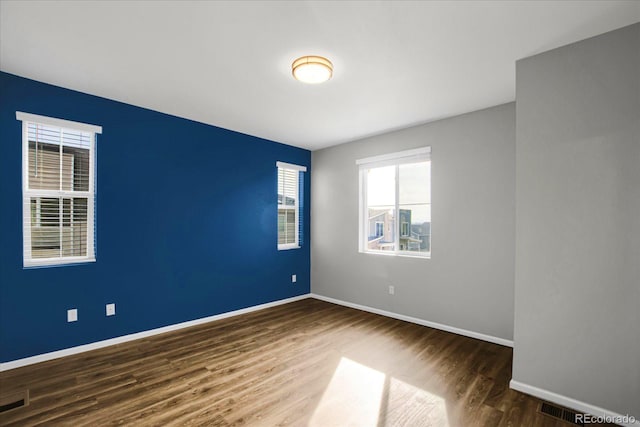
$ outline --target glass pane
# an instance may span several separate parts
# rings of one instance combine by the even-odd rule
[[[46,125],[34,123],[28,123],[28,140],[31,142],[36,142],[39,144],[43,143],[46,144],[53,144],[59,146],[60,144],[61,132],[61,128],[53,126]]]
[[[367,250],[395,251],[395,210],[392,206],[386,208],[368,208],[367,239]]]
[[[63,149],[62,189],[68,191],[89,191],[89,150],[85,149],[66,147],[66,145]]]
[[[71,129],[62,129],[62,139],[63,145],[67,147],[84,148],[88,150],[90,148],[91,138],[91,133],[85,132],[79,130]]]
[[[367,203],[369,207],[380,206],[395,206],[395,170],[396,166],[388,166],[386,167],[375,168],[367,170]]]
[[[62,256],[87,256],[87,246],[87,198],[65,198],[63,201],[63,218],[62,241]]]
[[[29,149],[28,167],[29,171],[29,189],[38,189],[73,191],[89,191],[89,152],[92,134],[74,130],[64,130],[56,127],[30,123],[28,127]],[[62,163],[60,150],[62,140]]]
[[[414,205],[400,205],[399,214],[399,223],[400,227],[399,240],[399,251],[422,252],[430,252],[431,218],[431,204],[416,204]]]
[[[278,211],[278,244],[284,244],[286,240],[285,229],[286,231],[286,218],[285,211],[280,209]]]
[[[28,161],[29,177],[29,189],[60,190],[60,158],[59,145],[43,143],[38,143],[31,141],[29,143],[29,157]]]
[[[289,169],[278,168],[278,205],[295,206],[298,193],[298,171]]]
[[[91,141],[91,133],[73,129],[63,129],[59,127],[37,123],[30,122],[28,125],[28,140],[33,142],[59,145],[62,139],[62,145],[72,147],[89,149]]]
[[[396,232],[395,221],[395,190],[396,166],[387,166],[367,170],[367,237],[366,246],[368,250],[395,251],[395,236]]]
[[[295,211],[290,209],[286,213],[286,243],[295,243]]]
[[[278,244],[288,244],[295,243],[295,210],[291,209],[278,209]]]
[[[33,258],[53,258],[73,256],[87,256],[88,210],[88,198],[45,198],[35,197],[30,199],[31,237],[31,249]],[[62,227],[59,225],[62,213]]]
[[[59,209],[59,198],[36,198],[37,204],[39,201],[39,225],[43,227],[58,227],[59,225],[60,214]]]
[[[400,204],[408,204],[431,203],[431,185],[430,181],[431,171],[431,161],[424,162],[404,164],[399,166],[399,179],[400,183],[399,190],[399,200]]]
[[[32,258],[47,258],[60,256],[60,229],[59,225],[60,221],[59,199],[55,198],[42,198],[36,197],[30,199],[31,215],[31,246]]]

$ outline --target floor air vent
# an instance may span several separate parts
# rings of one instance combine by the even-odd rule
[[[577,412],[567,409],[562,408],[546,402],[542,402],[540,407],[539,412],[561,420],[571,424],[580,426],[584,426],[584,423],[576,421]]]
[[[28,389],[24,391],[3,396],[0,396],[0,413],[2,413],[10,410],[28,405],[29,401],[29,394]]]

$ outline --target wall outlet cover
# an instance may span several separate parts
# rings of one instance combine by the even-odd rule
[[[67,311],[67,322],[74,322],[78,320],[78,310],[76,309],[70,309],[68,310]]]
[[[106,304],[106,316],[111,316],[115,315],[115,303],[109,303],[111,304]]]
[[[296,283],[297,281],[297,275],[293,274],[291,277],[291,279],[292,283]]]

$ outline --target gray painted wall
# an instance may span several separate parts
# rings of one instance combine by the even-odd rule
[[[513,310],[515,234],[515,105],[511,103],[484,110],[312,152],[311,226],[312,258],[312,292],[321,295],[510,340],[513,336]],[[357,159],[415,148],[432,146],[432,259],[421,259],[358,253],[358,208],[359,199]],[[389,284],[395,285],[395,296],[388,295]]]
[[[513,380],[534,386],[623,414],[640,415],[640,23],[519,61],[517,65],[517,133],[515,338]]]

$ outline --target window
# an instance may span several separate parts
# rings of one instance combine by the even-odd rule
[[[376,221],[375,224],[375,232],[374,236],[376,237],[380,237],[383,236],[384,230],[384,222],[378,221]]]
[[[25,267],[69,264],[95,261],[94,239],[95,173],[95,135],[101,132],[101,127],[18,112],[15,117],[23,123],[23,263]]]
[[[431,252],[431,168],[430,147],[417,149],[363,159],[357,161],[360,172],[360,189],[359,244],[360,252],[396,255],[429,257]]]
[[[302,242],[302,225],[304,174],[306,167],[281,162],[277,162],[277,190],[278,198],[277,202],[278,210],[278,249],[280,250],[300,248]]]

